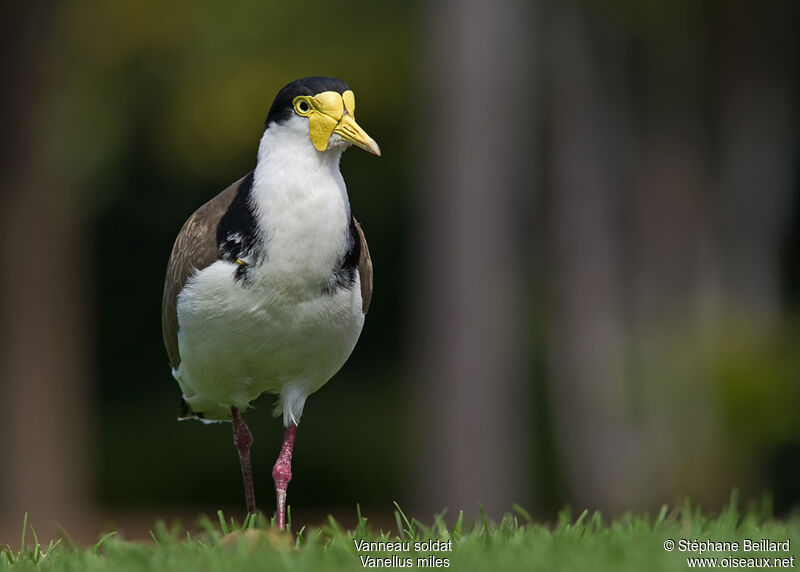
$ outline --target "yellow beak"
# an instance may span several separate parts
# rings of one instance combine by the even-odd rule
[[[350,115],[343,115],[333,132],[338,134],[345,140],[375,155],[380,156],[381,152],[378,145],[356,122]]]

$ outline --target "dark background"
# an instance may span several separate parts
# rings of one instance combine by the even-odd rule
[[[517,501],[545,520],[565,505],[608,511],[647,510],[688,497],[705,507],[719,507],[736,487],[749,499],[768,493],[778,514],[800,504],[800,239],[797,9],[790,2],[606,2],[499,1],[287,3],[247,0],[231,3],[64,0],[3,5],[2,281],[0,285],[0,520],[17,533],[23,512],[82,531],[136,512],[148,523],[223,507],[235,516],[244,512],[241,483],[229,426],[175,421],[180,395],[168,367],[160,333],[160,302],[166,261],[179,227],[194,209],[252,168],[264,118],[276,91],[294,78],[319,74],[341,77],[355,90],[360,124],[381,144],[381,159],[351,149],[341,162],[353,209],[365,229],[375,268],[375,293],[361,341],[343,371],[309,400],[298,434],[289,499],[300,523],[318,521],[328,510],[347,521],[358,501],[378,521],[389,518],[395,500],[424,521],[445,508],[476,514],[480,502],[495,518]],[[271,472],[283,430],[266,395],[246,417],[255,437],[253,452],[257,499],[266,512],[273,510]]]

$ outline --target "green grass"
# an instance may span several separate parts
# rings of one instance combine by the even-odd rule
[[[220,512],[218,521],[203,520],[200,535],[158,523],[149,542],[129,542],[110,532],[91,547],[74,547],[63,541],[42,548],[28,523],[24,523],[19,547],[4,546],[0,552],[0,570],[148,571],[339,570],[363,570],[361,557],[390,558],[389,564],[399,564],[398,559],[412,558],[413,569],[421,568],[417,559],[439,558],[439,566],[455,570],[602,570],[616,571],[687,570],[687,557],[730,557],[731,551],[699,553],[664,549],[665,541],[690,540],[741,541],[748,539],[791,540],[790,552],[733,552],[735,558],[794,558],[794,565],[799,568],[800,516],[778,521],[770,516],[769,502],[740,511],[734,495],[728,507],[713,517],[687,503],[674,511],[665,507],[655,516],[627,515],[608,523],[597,513],[583,512],[574,519],[564,510],[557,523],[546,525],[534,522],[525,510],[517,506],[497,524],[484,516],[467,525],[462,515],[449,527],[440,514],[429,527],[409,518],[396,506],[397,531],[374,531],[358,510],[358,523],[354,530],[344,530],[332,517],[324,527],[298,530],[294,535],[281,534],[272,529],[226,521]],[[389,553],[357,551],[353,541],[410,542],[412,550]],[[451,541],[452,551],[414,552],[413,544],[428,539]]]

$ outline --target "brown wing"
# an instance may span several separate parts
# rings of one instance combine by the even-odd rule
[[[167,267],[162,306],[162,335],[172,369],[176,369],[181,362],[178,343],[177,297],[188,279],[195,271],[204,269],[220,258],[216,235],[218,223],[232,202],[240,185],[248,175],[246,175],[210,200],[193,213],[184,224],[175,241]]]
[[[357,220],[353,217],[360,241],[360,258],[358,264],[358,269],[360,277],[362,301],[362,310],[365,315],[368,311],[371,299],[373,287],[373,273],[371,259],[367,243],[362,229]]]

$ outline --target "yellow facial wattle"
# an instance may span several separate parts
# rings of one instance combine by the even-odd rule
[[[317,150],[326,151],[332,133],[337,133],[345,140],[373,154],[380,155],[380,150],[376,142],[356,123],[354,118],[355,104],[355,97],[350,89],[341,94],[335,91],[327,91],[311,96],[298,96],[293,101],[294,110],[298,115],[309,118],[309,135],[312,143]]]

